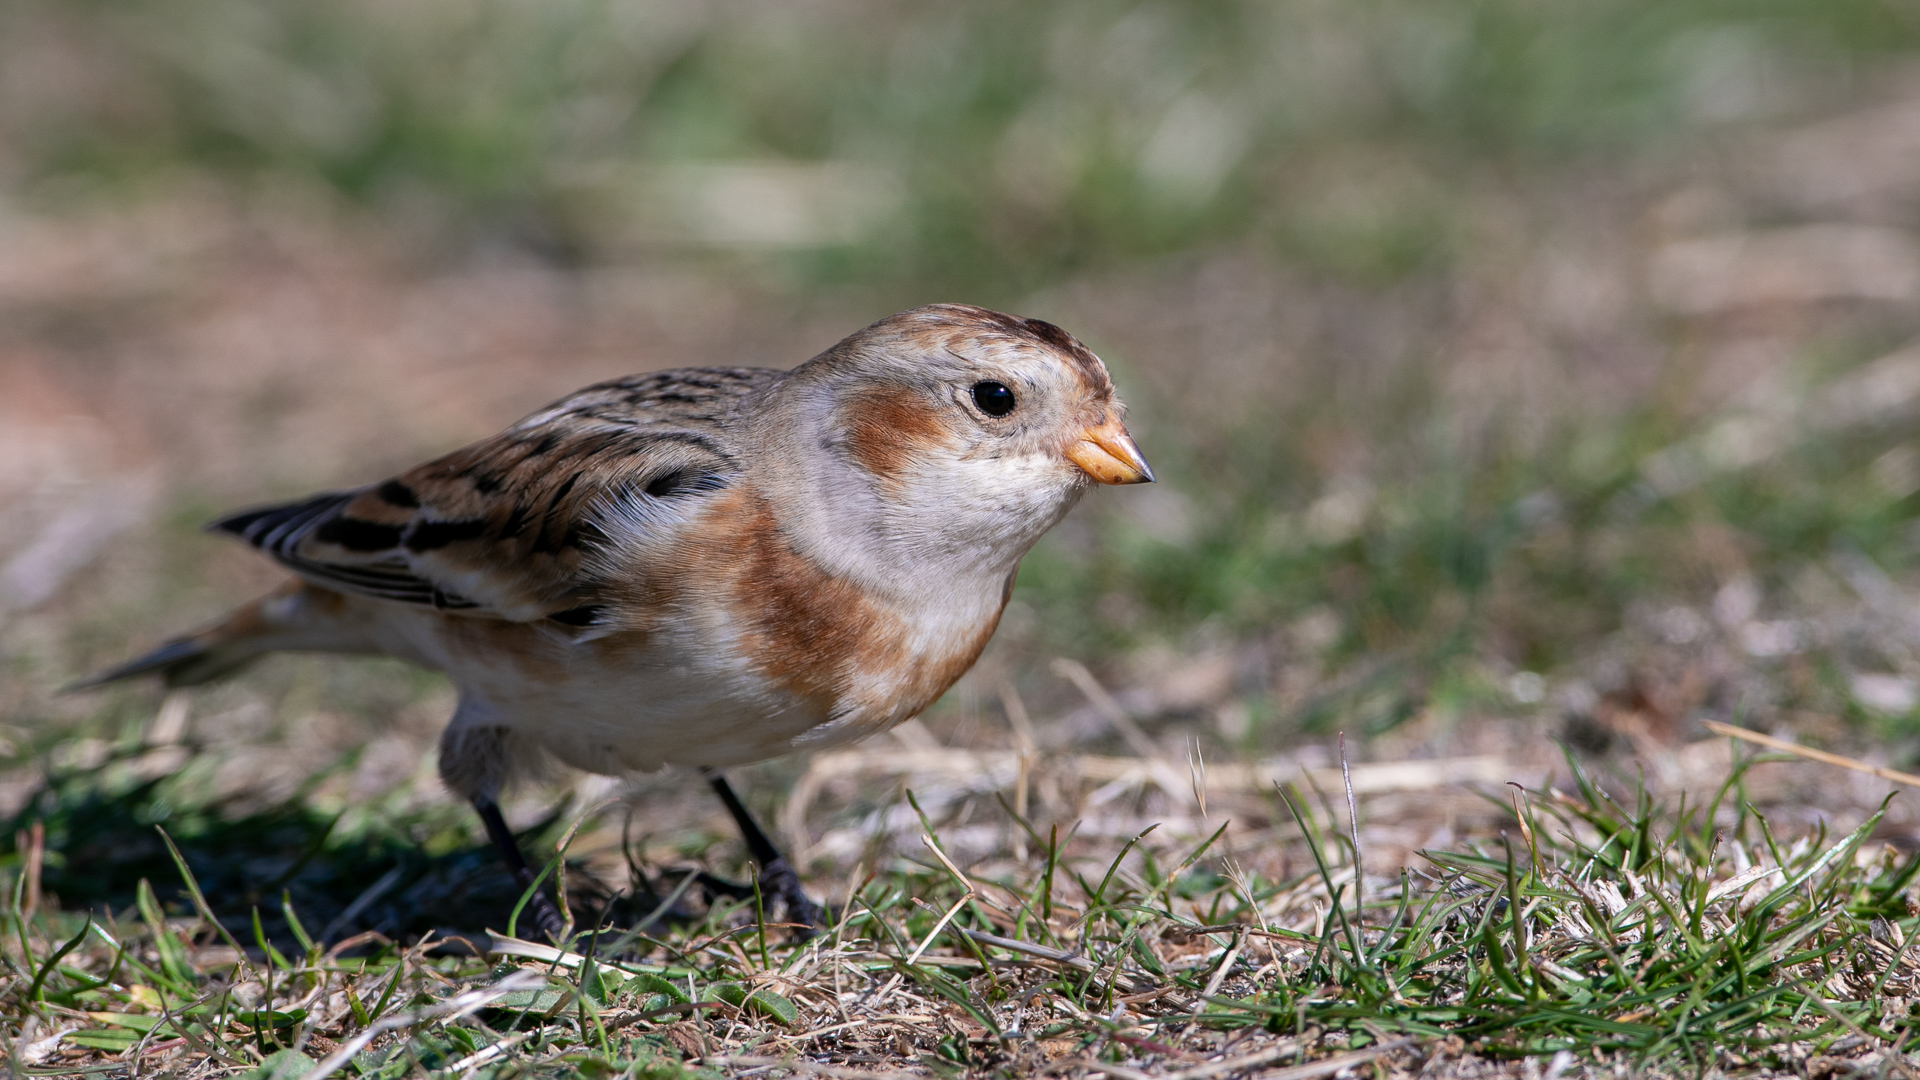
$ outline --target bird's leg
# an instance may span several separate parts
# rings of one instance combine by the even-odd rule
[[[489,797],[482,795],[471,800],[492,841],[499,850],[515,881],[523,893],[535,884],[535,874],[526,861],[513,834],[505,822],[498,805]],[[535,888],[529,903],[533,919],[539,930],[558,945],[565,937],[565,923],[544,890]]]
[[[752,857],[759,866],[758,879],[763,895],[778,898],[788,919],[812,927],[825,927],[826,920],[824,910],[806,895],[797,874],[768,837],[735,793],[721,772],[711,769],[701,769],[739,828]]]

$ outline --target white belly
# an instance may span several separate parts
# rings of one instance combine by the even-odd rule
[[[616,634],[584,640],[553,626],[459,617],[430,611],[381,621],[376,649],[445,672],[472,708],[461,716],[511,730],[573,767],[610,776],[672,765],[727,767],[849,742],[904,721],[922,709],[971,663],[998,618],[1000,591],[995,588],[978,604],[947,602],[924,618],[908,621],[899,660],[892,664],[846,672],[832,699],[800,693],[764,674],[725,628],[709,620],[683,618],[671,629],[652,634]]]

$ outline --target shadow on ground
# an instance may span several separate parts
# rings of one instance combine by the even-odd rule
[[[169,915],[192,915],[193,901],[187,882],[166,842],[169,836],[217,917],[249,945],[256,912],[261,933],[280,948],[297,941],[288,910],[312,939],[329,945],[370,931],[404,943],[430,933],[471,936],[506,929],[520,893],[491,845],[472,842],[424,815],[392,820],[384,831],[343,836],[340,816],[309,806],[302,792],[277,803],[186,800],[171,776],[116,784],[114,761],[96,768],[49,770],[18,813],[0,825],[0,836],[13,840],[7,861],[24,860],[36,844],[44,852],[39,884],[44,903],[135,919],[139,882],[146,880]],[[623,894],[572,863],[566,877],[572,908],[581,921],[609,917],[623,924],[636,918]],[[551,840],[566,808],[561,804],[523,835]],[[45,831],[37,842],[32,835],[36,824]],[[535,936],[523,920],[520,935]]]

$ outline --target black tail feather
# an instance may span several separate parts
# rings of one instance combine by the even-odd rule
[[[63,687],[61,693],[91,690],[108,683],[154,674],[160,675],[169,688],[197,685],[214,680],[240,668],[271,649],[261,637],[223,634],[224,626],[173,639],[146,654]]]
[[[62,694],[94,689],[105,684],[152,673],[162,674],[170,687],[203,680],[180,677],[189,672],[196,662],[206,660],[208,652],[204,645],[191,637],[175,638],[147,654],[74,682],[62,688]]]
[[[291,557],[295,546],[313,523],[330,515],[359,495],[358,491],[321,494],[298,502],[256,508],[235,513],[211,522],[207,527],[208,531],[233,535],[279,558]]]

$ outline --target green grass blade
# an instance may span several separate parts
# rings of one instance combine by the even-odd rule
[[[76,949],[91,931],[93,921],[90,913],[82,930],[62,945],[41,964],[24,994],[28,1001],[42,1001],[41,989],[46,979],[53,971],[58,962]]]
[[[238,962],[243,965],[247,964],[245,951],[236,939],[215,916],[202,891],[199,884],[173,840],[163,827],[156,825],[156,829],[166,846],[170,856],[188,889],[190,895],[201,916],[209,922],[220,936],[240,957]]]

